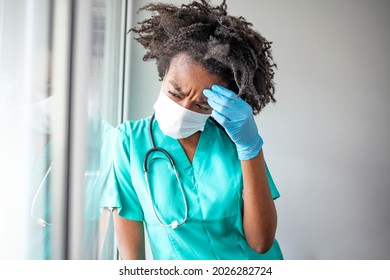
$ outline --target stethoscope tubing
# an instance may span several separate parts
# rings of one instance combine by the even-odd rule
[[[149,128],[149,135],[152,147],[152,148],[147,151],[144,157],[143,166],[145,180],[147,187],[151,205],[156,218],[160,224],[165,227],[171,227],[173,230],[179,226],[183,225],[186,221],[188,217],[188,206],[183,187],[178,174],[175,163],[171,155],[164,149],[156,146],[153,135],[152,127],[155,116],[153,114],[150,121]],[[160,217],[162,215],[158,213],[153,201],[149,180],[148,169],[148,162],[150,155],[155,152],[159,152],[164,154],[169,160],[170,164],[174,171],[177,181],[179,185],[183,201],[185,211],[184,216],[181,222],[174,220],[170,223],[164,223]]]

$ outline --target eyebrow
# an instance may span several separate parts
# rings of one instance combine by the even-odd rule
[[[188,94],[184,93],[179,85],[172,80],[169,81],[175,89],[176,90],[182,95],[184,96],[188,96]]]
[[[182,91],[181,87],[176,82],[172,80],[169,80],[169,81],[174,88],[178,91],[180,95],[187,96],[188,96],[188,94]],[[208,105],[208,104],[207,100],[203,101],[204,100],[197,100],[196,102],[201,105]]]

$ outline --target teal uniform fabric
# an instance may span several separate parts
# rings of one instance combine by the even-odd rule
[[[235,259],[284,259],[277,240],[266,254],[260,254],[251,249],[247,243],[243,231],[242,223],[243,197],[243,183],[241,165],[234,144],[222,129],[209,119],[201,136],[193,160],[192,165],[178,141],[163,134],[155,120],[152,126],[156,146],[165,149],[174,159],[188,204],[188,218],[184,224],[175,229],[161,226],[154,214],[143,170],[143,162],[146,152],[152,147],[149,135],[150,117],[137,121],[128,121],[119,126],[116,130],[111,147],[112,160],[104,175],[104,193],[101,206],[108,207],[117,207],[120,216],[127,219],[144,222],[154,259],[186,259],[197,260],[220,259],[224,260]],[[150,187],[154,205],[160,218],[164,223],[169,224],[174,220],[183,221],[185,214],[184,201],[175,175],[167,158],[161,153],[153,153],[148,162]],[[274,199],[279,198],[279,193],[267,168],[268,182]]]

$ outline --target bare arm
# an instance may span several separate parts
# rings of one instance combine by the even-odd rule
[[[241,161],[243,175],[244,189],[244,202],[243,225],[245,236],[250,247],[258,253],[265,253],[270,249],[274,241],[277,222],[277,216],[275,206],[273,201],[266,174],[263,154],[262,149],[257,156],[249,160],[245,160]]]
[[[119,254],[123,260],[145,260],[145,253],[144,230],[143,223],[126,219],[119,216],[117,209],[114,209],[113,213],[115,230],[118,244]]]

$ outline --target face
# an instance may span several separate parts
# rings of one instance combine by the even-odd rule
[[[226,87],[226,84],[219,75],[211,74],[200,64],[191,60],[186,54],[181,54],[172,59],[170,66],[164,78],[162,88],[163,93],[164,93],[174,101],[186,109],[199,113],[206,114],[210,114],[212,110],[208,104],[207,99],[203,94],[203,90],[210,87],[214,84],[218,84]]]

